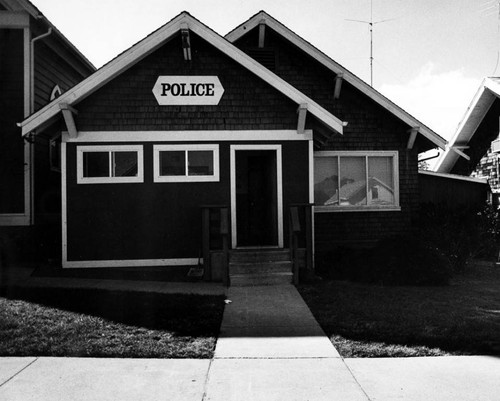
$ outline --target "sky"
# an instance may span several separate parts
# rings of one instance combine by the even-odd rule
[[[370,41],[369,24],[349,20],[373,21],[373,87],[379,91],[444,138],[450,139],[483,79],[488,76],[500,75],[499,51],[500,47],[499,0],[181,0],[30,0],[97,68],[101,66],[185,10],[223,36],[262,9],[363,80],[370,84]]]

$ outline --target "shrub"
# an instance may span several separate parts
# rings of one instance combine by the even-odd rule
[[[471,258],[477,258],[492,259],[496,258],[498,250],[498,242],[500,235],[500,228],[498,218],[498,211],[487,205],[481,208],[451,208],[445,205],[423,204],[420,209],[419,230],[419,237],[427,243],[436,248],[449,259],[454,271],[462,271]]]
[[[393,236],[380,241],[373,251],[372,264],[372,275],[374,280],[386,285],[447,285],[452,273],[450,264],[447,258],[436,248],[431,247],[415,236]]]
[[[330,251],[317,255],[316,264],[316,272],[325,279],[344,280],[367,283],[374,283],[386,285],[444,285],[448,284],[451,274],[450,264],[446,257],[438,250],[427,245],[418,238],[411,236],[394,236],[379,241],[374,249],[364,249],[341,247],[334,248]]]

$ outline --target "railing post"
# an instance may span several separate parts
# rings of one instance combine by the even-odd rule
[[[293,274],[293,284],[297,285],[299,282],[299,268],[297,252],[298,248],[298,234],[300,231],[300,222],[298,213],[298,209],[295,205],[290,208],[290,217],[291,237],[291,241],[290,245],[291,249],[292,264]]]
[[[306,268],[309,272],[313,270],[313,244],[312,221],[312,205],[305,205],[305,220],[306,242]]]
[[[222,280],[225,287],[230,285],[228,264],[229,264],[229,218],[228,207],[220,208],[220,230],[222,238],[222,247],[224,258],[222,276]]]
[[[202,253],[204,269],[204,277],[203,277],[205,281],[210,281],[211,279],[210,251],[210,207],[202,207]]]

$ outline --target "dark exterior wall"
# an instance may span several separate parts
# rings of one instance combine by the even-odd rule
[[[466,207],[479,208],[483,207],[488,199],[489,187],[487,183],[478,183],[431,175],[419,174],[420,203],[429,203],[437,205],[441,204],[453,208],[462,208]]]
[[[34,73],[35,85],[35,112],[49,103],[52,90],[58,84],[63,93],[85,78],[86,76],[80,74],[57,53],[48,46],[45,42],[50,36],[35,43],[35,69]]]
[[[24,142],[21,136],[21,130],[15,125],[24,118],[24,80],[23,29],[0,29],[0,213],[24,213]]]
[[[256,76],[191,32],[192,62],[184,62],[180,36],[176,36],[169,42],[77,105],[79,113],[76,119],[77,126],[81,131],[112,130],[232,130],[277,129],[296,129],[297,123],[296,104]],[[225,90],[223,97],[218,106],[159,106],[151,91],[159,75],[211,75],[218,76]]]
[[[230,205],[230,143],[221,141],[219,150],[220,156],[220,181],[204,183],[153,183],[153,143],[144,143],[144,183],[124,184],[76,184],[76,144],[67,144],[67,199],[68,261],[180,258],[197,258],[201,251],[201,205]],[[283,201],[284,207],[292,203],[308,203],[308,142],[282,142],[283,186]],[[284,238],[287,239],[287,210],[284,208]]]
[[[405,150],[409,135],[407,131],[410,127],[362,93],[344,81],[339,99],[334,99],[335,74],[270,29],[266,26],[265,49],[275,49],[275,73],[310,97],[340,119],[348,122],[343,136],[335,134],[323,145],[314,150],[346,151],[395,150],[399,152],[400,201],[401,211],[373,212],[336,212],[315,214],[315,242],[317,251],[322,251],[338,244],[361,245],[372,244],[379,239],[390,235],[406,233],[411,230],[413,220],[417,218],[419,197],[417,161],[419,152],[429,145],[419,139],[411,151]],[[258,45],[258,27],[247,34],[236,43],[238,47],[250,54]],[[318,125],[312,125],[324,132]]]

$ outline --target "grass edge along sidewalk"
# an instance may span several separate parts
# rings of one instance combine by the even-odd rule
[[[164,294],[149,292],[100,290],[94,289],[36,288],[10,287],[0,289],[0,356],[58,356],[148,358],[212,358],[221,323],[224,306],[224,295]]]
[[[344,281],[323,281],[299,286],[299,291],[315,317],[342,357],[396,357],[462,355],[500,355],[500,268],[475,267],[453,279],[449,286],[437,287],[423,287],[405,286],[391,287],[356,283]]]

